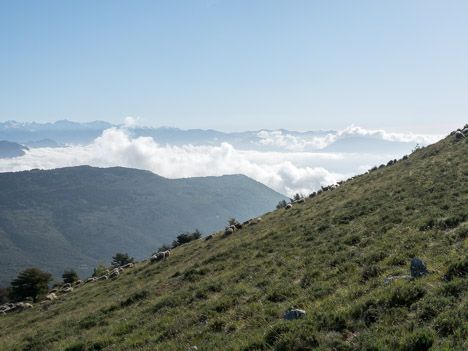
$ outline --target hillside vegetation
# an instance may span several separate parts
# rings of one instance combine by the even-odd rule
[[[192,232],[197,228],[205,235],[222,228],[229,217],[245,220],[275,208],[276,203],[286,197],[243,175],[179,179],[167,179],[146,171],[117,167],[104,169],[85,166],[41,171],[37,170],[0,174],[0,284],[7,284],[23,269],[34,266],[50,272],[59,278],[65,269],[74,268],[81,277],[90,274],[99,262],[109,263],[111,256],[118,252],[124,251],[138,260],[148,256],[164,243],[170,244],[179,233]]]
[[[468,138],[458,139],[450,136],[434,145],[417,150],[408,158],[348,181],[336,189],[327,191],[289,209],[282,209],[263,215],[260,223],[236,231],[227,237],[220,233],[208,241],[201,239],[173,249],[170,259],[156,263],[142,262],[113,279],[84,285],[52,302],[36,305],[31,310],[0,316],[0,350],[186,350],[192,346],[205,350],[462,350],[468,349],[468,260],[466,256],[468,244],[468,185]],[[421,258],[431,273],[419,279],[399,279],[382,285],[387,277],[409,275],[410,262],[413,257]],[[307,318],[285,321],[282,315],[294,308],[306,310]]]

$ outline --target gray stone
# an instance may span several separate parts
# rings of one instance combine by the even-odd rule
[[[293,205],[289,204],[284,208],[287,210],[292,208],[292,206]]]
[[[421,260],[417,258],[413,258],[411,262],[410,268],[411,276],[414,278],[418,278],[422,277],[428,273],[428,271],[426,267]]]
[[[293,320],[302,318],[306,317],[306,312],[303,310],[298,309],[294,309],[286,313],[283,317],[283,319],[289,320]]]
[[[461,131],[457,131],[455,134],[455,138],[457,139],[461,139],[465,137],[465,136]]]

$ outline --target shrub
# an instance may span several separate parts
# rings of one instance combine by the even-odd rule
[[[286,207],[287,205],[287,203],[284,199],[280,201],[279,202],[276,206],[276,209],[280,209]]]
[[[404,343],[404,349],[410,351],[428,351],[432,346],[434,342],[434,334],[431,330],[427,329],[417,329],[408,337],[406,339]]]
[[[465,276],[468,272],[468,259],[464,258],[457,260],[457,261],[450,264],[447,269],[447,274],[451,279],[455,276]]]
[[[112,260],[111,265],[116,267],[125,265],[126,264],[135,262],[133,257],[129,257],[129,255],[125,253],[116,253],[115,256],[112,257]]]
[[[315,349],[318,345],[317,337],[315,336],[316,332],[311,322],[302,320],[300,321],[282,321],[270,328],[265,335],[264,340],[267,345],[275,350],[282,351],[288,351],[311,350]]]
[[[172,244],[172,248],[175,248],[181,245],[197,239],[201,238],[202,234],[201,233],[197,228],[193,233],[184,233],[177,236],[176,240],[174,240]]]
[[[387,301],[390,307],[409,306],[424,296],[426,292],[425,289],[417,285],[406,282],[401,283],[403,284],[399,284],[393,287],[387,299]]]
[[[124,307],[126,307],[144,299],[149,295],[149,292],[147,290],[144,290],[136,292],[129,297],[124,301],[121,302],[121,306]]]
[[[449,311],[438,316],[434,322],[434,328],[441,337],[446,337],[455,333],[455,331],[463,325],[463,317],[458,314],[457,311]]]
[[[378,267],[374,265],[370,266],[366,266],[364,267],[361,275],[362,279],[362,280],[366,281],[372,278],[378,277],[381,274],[382,270]]]
[[[64,283],[73,283],[79,279],[77,273],[72,269],[70,270],[65,270],[62,276]]]

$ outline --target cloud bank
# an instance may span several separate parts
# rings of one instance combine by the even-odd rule
[[[296,193],[308,194],[323,185],[331,184],[355,174],[363,172],[372,166],[382,163],[393,157],[392,155],[376,155],[311,152],[264,152],[252,150],[239,150],[225,142],[218,146],[195,146],[189,145],[181,146],[159,145],[150,137],[134,137],[132,131],[135,121],[128,118],[122,128],[114,127],[106,130],[92,143],[86,146],[71,146],[59,148],[45,148],[31,149],[23,156],[11,159],[0,159],[0,172],[17,171],[36,169],[47,169],[83,165],[102,167],[120,166],[148,170],[165,177],[172,178],[207,176],[218,176],[228,174],[243,174],[256,180],[289,197]],[[274,137],[277,143],[282,143],[291,150],[302,144],[300,140],[277,134],[264,135],[268,137]],[[388,138],[405,138],[405,135],[382,134],[382,131],[370,132],[354,126],[337,134],[362,133],[376,134]],[[323,145],[317,139],[314,145]],[[420,140],[413,136],[413,140]]]
[[[262,130],[257,133],[257,137],[260,138],[256,145],[269,146],[273,146],[291,151],[301,151],[315,149],[322,149],[340,139],[351,137],[362,137],[371,138],[404,143],[413,143],[423,145],[429,145],[441,139],[443,135],[433,135],[409,133],[392,133],[381,130],[367,130],[357,126],[352,125],[342,130],[319,136],[305,137],[286,133],[280,130],[272,131]]]

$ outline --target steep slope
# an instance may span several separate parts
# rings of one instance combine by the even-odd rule
[[[0,174],[0,282],[6,283],[16,276],[20,270],[33,266],[52,272],[58,279],[65,268],[74,268],[81,276],[90,274],[99,261],[108,263],[114,253],[123,251],[138,259],[148,256],[164,243],[171,243],[178,234],[197,229],[207,235],[223,227],[231,216],[244,221],[251,215],[259,215],[274,208],[277,202],[286,198],[252,179],[240,175],[169,180],[147,171],[121,168],[102,169],[84,166],[44,171],[36,171]]]
[[[450,136],[438,143],[415,151],[409,158],[353,179],[334,190],[327,191],[288,210],[278,210],[264,215],[262,222],[239,230],[228,236],[219,233],[210,241],[198,240],[175,249],[168,260],[153,264],[144,261],[115,279],[84,285],[54,301],[17,314],[1,316],[0,350],[186,350],[192,345],[201,350],[429,350],[464,350],[468,336],[467,308],[468,266],[467,251],[468,141]],[[431,272],[420,279],[407,280],[403,278],[383,284],[387,277],[409,275],[410,260],[415,257],[421,258]],[[307,311],[307,318],[284,321],[281,317],[293,307]]]

